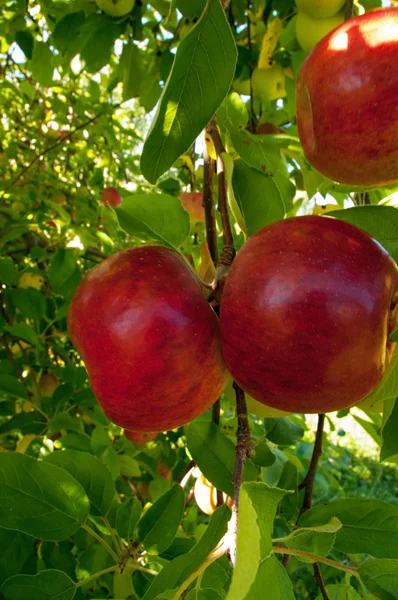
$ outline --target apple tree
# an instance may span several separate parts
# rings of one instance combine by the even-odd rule
[[[398,156],[398,8],[379,0],[9,0],[1,4],[0,23],[0,170],[0,295],[0,600],[100,599],[274,600],[389,600],[398,599],[398,373],[397,368]],[[336,442],[342,418],[349,414],[380,449],[378,464]]]

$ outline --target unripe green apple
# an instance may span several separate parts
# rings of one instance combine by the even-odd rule
[[[197,275],[179,253],[161,246],[144,246],[126,249],[108,258],[88,273],[78,288],[69,307],[68,318],[68,330],[71,338],[85,363],[93,391],[109,419],[121,427],[138,432],[164,431],[178,427],[197,417],[214,403],[226,387],[229,376],[222,354],[218,319],[204,296]]]
[[[96,0],[97,6],[107,14],[114,17],[120,17],[125,15],[129,13],[132,9],[135,3],[135,0]]]
[[[232,376],[245,392],[256,400],[272,407],[296,413],[326,413],[354,406],[371,393],[380,382],[391,359],[395,344],[390,341],[390,335],[397,325],[398,295],[398,267],[385,249],[364,231],[339,219],[323,216],[304,216],[290,218],[265,226],[247,240],[235,258],[225,284],[222,298],[220,319],[223,353]]]
[[[285,81],[285,75],[282,67],[279,63],[275,63],[271,69],[263,69],[255,68],[252,75],[252,83],[253,95],[257,96],[269,101],[278,99],[286,96]]]
[[[346,0],[296,0],[296,4],[299,11],[306,13],[314,18],[321,19],[327,18],[333,16],[341,10],[344,5]]]
[[[301,47],[304,51],[309,52],[328,34],[344,22],[344,17],[343,13],[339,13],[331,17],[323,19],[317,19],[308,15],[304,12],[298,12],[296,19],[296,38]]]

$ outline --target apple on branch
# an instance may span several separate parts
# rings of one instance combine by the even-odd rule
[[[203,294],[201,284],[195,272],[178,252],[161,246],[145,246],[127,249],[108,258],[89,272],[78,288],[71,302],[68,315],[68,328],[70,336],[85,363],[94,393],[109,419],[121,427],[138,432],[164,431],[178,427],[199,416],[214,403],[226,387],[229,375],[222,355],[218,319]]]
[[[398,182],[398,7],[368,12],[348,20],[319,42],[303,64],[298,77],[296,93],[298,133],[307,159],[321,174],[336,182],[352,186],[380,186]]]
[[[135,4],[135,0],[96,0],[97,6],[107,14],[114,17],[119,17],[124,16],[130,12]]]
[[[256,400],[277,409],[297,413],[325,413],[350,407],[362,401],[379,384],[390,361],[394,346],[389,335],[397,327],[398,268],[386,250],[364,231],[339,219],[323,216],[292,217],[272,224],[261,229],[244,244],[233,263],[225,285],[221,303],[220,325],[224,356],[232,376],[245,391]]]

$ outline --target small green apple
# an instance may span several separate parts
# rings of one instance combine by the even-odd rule
[[[309,52],[329,33],[344,22],[344,17],[343,13],[339,13],[331,17],[322,19],[312,17],[304,12],[298,12],[296,19],[296,37],[299,44],[304,51]]]
[[[321,19],[331,17],[335,15],[339,12],[345,3],[345,0],[296,0],[296,4],[298,11],[304,12],[312,17],[317,19]]]
[[[96,0],[97,6],[107,14],[114,17],[119,17],[124,16],[130,12],[134,6],[135,0]]]
[[[270,101],[278,99],[286,96],[285,81],[285,75],[282,67],[279,63],[275,63],[271,69],[261,69],[257,67],[254,70],[252,76],[252,83],[253,95]]]
[[[235,79],[233,83],[233,88],[238,94],[245,95],[249,96],[251,92],[250,89],[250,71],[248,67],[244,67],[241,72],[239,78]]]

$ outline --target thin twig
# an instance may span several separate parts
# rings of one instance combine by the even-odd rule
[[[234,491],[232,514],[229,528],[231,533],[230,556],[232,564],[234,567],[236,563],[236,546],[238,529],[239,515],[239,505],[240,489],[242,484],[244,467],[247,457],[251,455],[252,451],[251,436],[248,422],[247,409],[244,391],[234,382],[233,386],[235,391],[236,399],[236,413],[238,421],[237,436],[237,441],[235,451],[235,465],[233,477]]]
[[[326,565],[343,571],[348,573],[353,576],[359,578],[359,574],[357,569],[342,564],[327,558],[318,556],[307,552],[296,549],[284,547],[276,544],[273,548],[273,552],[282,554],[286,555],[290,555],[302,557],[313,561],[321,563]]]
[[[214,203],[214,185],[215,161],[209,156],[206,144],[204,144],[203,159],[204,157],[204,175],[203,198],[203,205],[205,214],[206,232],[206,237],[210,255],[215,266],[218,260],[217,234],[215,214]]]
[[[353,0],[348,0],[346,1],[345,10],[345,20],[349,20],[352,17],[353,13],[353,4],[354,4]]]
[[[330,600],[325,586],[320,568],[319,563],[315,562],[313,566],[314,570],[314,574],[316,579],[323,598],[323,600]]]
[[[82,527],[84,529],[91,535],[96,538],[99,543],[105,548],[115,561],[115,562],[119,562],[119,557],[117,555],[113,550],[101,536],[94,530],[86,524],[83,524]]]
[[[250,97],[250,122],[251,126],[250,129],[253,134],[256,130],[256,120],[254,106],[254,98],[252,76],[253,71],[250,62],[249,64],[249,75]],[[252,50],[251,24],[249,9],[250,9],[250,0],[247,0],[247,17],[248,39],[248,46],[251,54]]]

